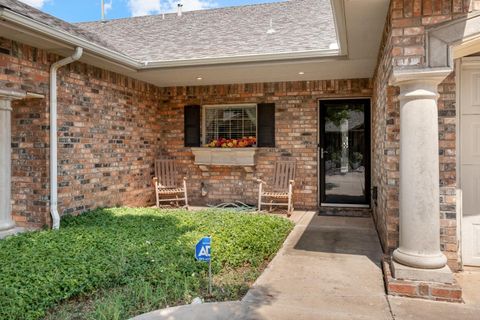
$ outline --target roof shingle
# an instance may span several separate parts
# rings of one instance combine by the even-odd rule
[[[281,2],[214,9],[185,12],[180,18],[175,13],[110,20],[105,22],[100,21],[71,24],[27,5],[16,0],[0,0],[0,6],[52,27],[130,57],[141,62],[186,60],[193,59],[218,58],[267,54],[290,53],[319,50],[328,50],[333,43],[338,43],[332,9],[330,0],[293,0]],[[267,33],[271,22],[275,33]]]
[[[137,17],[100,22],[80,23],[78,26],[95,34],[106,42],[117,48],[125,54],[141,61],[161,61],[226,57],[246,55],[299,52],[304,51],[329,49],[330,44],[337,42],[334,20],[330,0],[295,0],[275,3],[224,8],[186,12],[179,18],[176,13],[170,14]],[[270,34],[266,33],[270,27],[270,20],[275,33]]]

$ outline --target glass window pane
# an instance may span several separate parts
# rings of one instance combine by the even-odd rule
[[[365,126],[365,108],[364,104],[347,103],[343,104],[331,102],[325,104],[322,110],[324,118],[323,139],[324,139],[323,150],[325,189],[325,197],[324,201],[328,203],[364,203],[368,201],[367,197],[367,191],[365,183],[366,157]]]
[[[214,140],[221,138],[230,139],[240,139],[244,137],[256,137],[256,106],[239,106],[231,105],[229,106],[205,106],[205,134],[205,143],[209,143]]]

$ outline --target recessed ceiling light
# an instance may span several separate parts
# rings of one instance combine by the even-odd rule
[[[301,71],[297,73],[300,75],[304,75],[306,73],[302,71]]]
[[[202,79],[204,78],[200,77],[195,78],[200,81],[200,80],[204,80]]]

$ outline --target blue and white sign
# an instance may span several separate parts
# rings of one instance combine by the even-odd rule
[[[204,237],[197,243],[195,253],[195,258],[200,261],[205,261],[209,262],[210,260],[210,256],[211,238],[209,237]]]

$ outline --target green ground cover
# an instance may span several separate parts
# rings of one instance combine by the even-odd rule
[[[74,217],[64,217],[60,231],[42,231],[23,234],[0,241],[0,319],[125,319],[138,314],[169,306],[188,303],[195,297],[200,296],[210,301],[236,300],[240,298],[278,250],[292,227],[292,223],[283,218],[264,215],[229,212],[222,210],[207,210],[196,212],[189,212],[182,210],[160,210],[149,208],[115,208],[111,209],[99,209]],[[194,261],[193,255],[195,242],[204,235],[211,235],[214,279],[213,295],[209,296],[207,292],[207,264]]]

